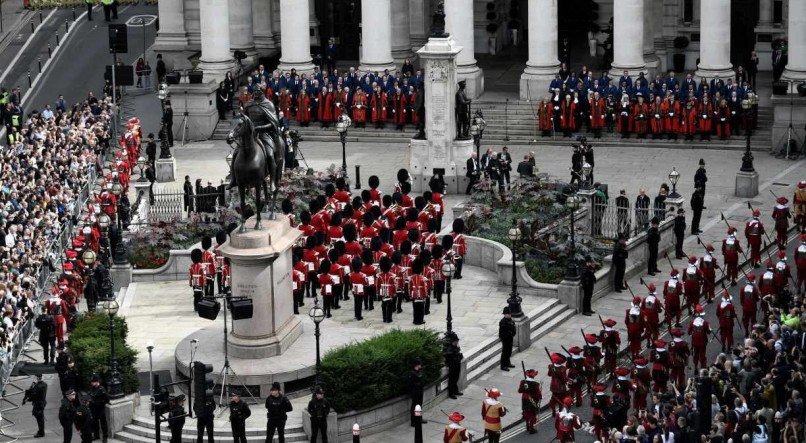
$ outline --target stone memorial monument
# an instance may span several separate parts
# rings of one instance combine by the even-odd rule
[[[465,170],[466,161],[473,150],[472,139],[457,139],[456,93],[458,88],[456,58],[462,49],[450,36],[432,29],[432,35],[424,46],[417,52],[424,68],[425,78],[424,90],[425,94],[425,139],[416,138],[411,140],[411,153],[409,171],[412,177],[412,188],[415,193],[428,189],[428,181],[437,172],[443,173],[447,193],[456,193],[466,185]]]

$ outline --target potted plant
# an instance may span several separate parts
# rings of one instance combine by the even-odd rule
[[[684,36],[680,36],[674,39],[673,44],[675,49],[675,53],[673,55],[673,68],[675,72],[683,72],[685,69],[686,56],[684,51],[688,46],[690,42],[688,38]]]

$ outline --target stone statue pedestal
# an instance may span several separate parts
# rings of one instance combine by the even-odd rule
[[[455,140],[457,123],[455,111],[455,96],[457,89],[457,75],[456,56],[462,49],[450,36],[443,38],[430,37],[428,41],[417,53],[424,67],[425,77],[424,91],[426,96],[424,102],[426,117],[426,140],[412,139],[409,172],[412,177],[412,188],[414,192],[421,192],[428,189],[428,182],[438,168],[442,170],[448,193],[464,192],[466,161],[474,149],[472,140]]]
[[[742,198],[751,198],[758,195],[759,181],[759,175],[757,171],[747,172],[741,170],[737,172],[735,180],[735,196]]]
[[[174,156],[169,158],[158,158],[155,162],[155,172],[156,178],[159,183],[171,182],[175,181],[176,171],[176,164]]]
[[[253,318],[233,321],[232,332],[227,338],[229,345],[229,354],[234,357],[245,359],[259,359],[282,354],[302,333],[300,318],[293,316],[291,247],[301,234],[298,230],[291,228],[285,219],[271,220],[263,220],[263,230],[254,230],[255,218],[247,220],[248,231],[241,233],[233,231],[230,238],[220,249],[223,255],[230,259],[232,271],[232,296],[251,298],[253,302]]]

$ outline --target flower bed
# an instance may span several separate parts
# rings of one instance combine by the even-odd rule
[[[156,269],[164,265],[169,260],[170,249],[186,249],[199,242],[202,236],[207,235],[213,238],[219,230],[226,229],[230,224],[238,222],[238,214],[228,209],[220,209],[214,218],[204,218],[197,214],[193,214],[190,218],[183,220],[163,221],[132,233],[129,242],[129,260],[134,269]]]
[[[566,224],[561,224],[548,234],[537,234],[540,230],[570,214],[570,210],[564,205],[566,197],[562,192],[536,182],[531,182],[515,187],[503,199],[492,191],[475,193],[465,205],[466,213],[464,217],[467,228],[467,234],[498,242],[510,247],[512,243],[507,236],[516,219],[522,234],[522,240],[518,249],[519,258],[523,258],[529,275],[537,282],[556,284],[562,280],[569,261],[568,251],[570,247],[570,227]],[[582,263],[585,256],[592,256],[597,263],[602,259],[591,239],[581,234],[582,228],[575,231],[576,255],[572,258],[578,263]]]
[[[77,8],[86,8],[86,0],[30,0],[30,9],[35,10],[39,9],[62,8],[70,7]],[[139,0],[118,0],[119,6],[130,5],[134,5],[139,3]],[[159,0],[145,0],[145,4],[157,4]]]

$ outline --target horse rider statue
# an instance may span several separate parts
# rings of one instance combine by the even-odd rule
[[[274,105],[265,95],[265,88],[260,85],[255,88],[254,93],[253,100],[248,103],[245,110],[245,114],[252,122],[254,126],[255,136],[255,140],[266,158],[267,174],[274,176],[277,167],[273,150],[270,148],[274,145],[274,140],[278,140],[279,123],[276,111]],[[231,189],[237,185],[236,175],[233,170],[237,156],[240,150],[237,144],[233,151],[233,156],[231,164],[231,182],[226,189]]]

